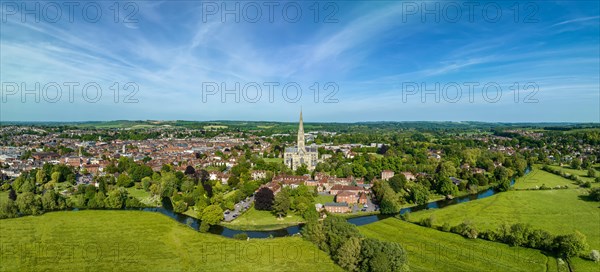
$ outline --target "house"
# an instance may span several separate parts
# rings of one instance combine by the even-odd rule
[[[360,193],[359,199],[358,202],[360,204],[366,205],[368,201],[367,196],[365,193]]]
[[[281,183],[283,185],[282,186],[286,187],[297,188],[298,186],[306,184],[307,181],[311,179],[309,175],[298,176],[290,175],[279,175],[273,178],[273,182]]]
[[[253,180],[263,179],[266,178],[266,171],[262,170],[254,170],[256,171],[252,171],[251,175]]]
[[[265,187],[271,190],[273,193],[275,195],[281,191],[281,185],[277,182],[272,181],[268,183],[261,186],[260,187],[260,188],[256,190],[257,193],[260,189]]]
[[[365,189],[363,187],[357,186],[351,186],[335,184],[329,191],[329,193],[333,195],[336,195],[342,191],[349,191],[353,193],[357,194],[361,192],[364,192]]]
[[[335,202],[340,203],[344,202],[349,204],[353,204],[358,202],[358,195],[355,193],[348,191],[342,191],[335,196]]]
[[[403,172],[401,173],[405,176],[406,180],[411,181],[412,181],[416,180],[416,176],[410,172]]]
[[[453,184],[458,186],[458,185],[463,181],[454,177],[450,177],[450,181],[451,180]]]
[[[350,208],[347,203],[334,203],[330,202],[324,204],[324,207],[327,212],[334,213],[346,213],[351,211]]]
[[[388,170],[383,170],[381,173],[381,179],[384,180],[388,180],[394,176],[394,171]]]

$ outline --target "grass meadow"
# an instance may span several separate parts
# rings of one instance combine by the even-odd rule
[[[303,218],[290,212],[287,216],[280,219],[275,215],[269,211],[262,211],[256,210],[253,205],[247,211],[231,222],[221,222],[222,225],[232,229],[245,230],[272,230],[279,229],[294,225],[297,225],[304,222]]]
[[[389,218],[359,227],[360,232],[366,236],[382,240],[398,242],[407,250],[409,263],[410,271],[558,271],[559,266],[555,258],[546,256],[537,250],[518,247],[511,247],[504,244],[477,239],[466,239],[459,235],[440,231],[429,228],[423,227],[394,218]]]
[[[199,233],[158,213],[134,211],[79,211],[77,212],[53,212],[42,215],[0,220],[0,261],[0,271],[248,271],[342,271],[325,253],[319,250],[312,244],[297,237],[291,237],[268,239],[253,239],[242,241],[221,237],[216,235]]]
[[[433,218],[435,226],[440,226],[447,221],[451,225],[457,225],[467,220],[471,222],[479,228],[485,230],[494,229],[504,223],[514,224],[518,222],[527,223],[536,228],[547,230],[557,235],[562,234],[568,234],[578,231],[584,234],[591,249],[600,249],[600,203],[585,200],[588,189],[579,188],[573,185],[571,189],[549,190],[521,190],[504,192],[490,197],[451,206],[441,209],[436,209],[416,212],[410,215],[410,221],[417,222],[425,218]],[[515,186],[527,186],[566,182],[572,181],[540,170],[518,180]],[[600,264],[576,258],[572,262],[575,271],[600,271]]]

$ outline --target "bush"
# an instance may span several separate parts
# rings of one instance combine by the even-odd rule
[[[205,222],[201,222],[201,224],[199,228],[199,231],[202,232],[208,232],[209,228],[210,228],[210,224],[209,224]]]
[[[234,235],[233,238],[239,240],[246,240],[248,239],[248,235],[244,232],[245,233],[239,233]]]
[[[442,225],[441,230],[445,232],[450,232],[451,228],[450,224],[446,222]]]
[[[422,226],[431,228],[433,226],[434,222],[435,219],[433,215],[428,218],[425,218],[420,221],[420,225]]]
[[[466,220],[464,222],[458,225],[451,228],[451,232],[453,232],[459,234],[463,236],[471,239],[475,239],[478,237],[479,233],[478,229],[470,222],[470,221]]]
[[[583,183],[582,182],[581,187],[586,188],[591,188],[591,182],[588,181]]]
[[[591,250],[589,257],[589,259],[597,263],[600,262],[600,252],[597,250]]]

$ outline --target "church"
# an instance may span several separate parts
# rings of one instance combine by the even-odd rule
[[[289,147],[285,149],[284,156],[284,164],[294,170],[295,170],[303,164],[306,165],[307,169],[310,171],[314,170],[317,164],[318,158],[318,152],[317,147],[314,143],[310,146],[305,146],[305,142],[303,125],[302,110],[300,113],[299,127],[297,137],[297,147]]]

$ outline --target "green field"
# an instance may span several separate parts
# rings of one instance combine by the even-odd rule
[[[2,248],[0,252],[0,271],[342,271],[331,260],[327,254],[319,250],[309,242],[297,237],[292,237],[269,239],[251,239],[247,241],[240,241],[221,237],[216,235],[199,233],[158,213],[134,211],[81,211],[77,212],[54,212],[34,217],[30,216],[21,218],[0,220],[0,244]]]
[[[126,191],[127,189],[129,195],[134,197],[138,199],[141,202],[148,205],[155,206],[155,205],[160,204],[160,199],[157,197],[151,197],[150,192],[148,192],[142,189],[137,189],[133,187],[126,188]]]
[[[588,243],[592,249],[600,249],[600,211],[598,202],[585,201],[581,197],[587,195],[587,189],[575,189],[523,191],[510,191],[502,193],[483,199],[451,206],[441,209],[416,212],[410,215],[410,220],[416,222],[434,215],[434,225],[440,226],[446,221],[451,225],[457,225],[466,220],[471,221],[481,229],[494,229],[506,222],[510,224],[520,222],[529,224],[536,228],[547,230],[555,234],[568,234],[578,231],[586,235]],[[573,262],[576,267],[594,267],[600,270],[600,265],[579,259]],[[586,268],[579,271],[586,271]]]
[[[388,218],[381,221],[359,227],[360,232],[369,237],[401,243],[407,251],[409,264],[411,271],[557,271],[556,259],[547,257],[537,250],[518,247],[511,247],[507,245],[478,239],[467,239],[455,234],[447,233],[405,222],[395,218]]]
[[[252,206],[250,209],[237,218],[230,222],[222,222],[221,224],[229,228],[241,230],[270,230],[279,229],[299,224],[304,222],[303,218],[292,213],[289,213],[288,216],[281,219],[279,219],[269,211],[261,211],[257,210]]]
[[[600,211],[598,202],[583,201],[578,197],[585,194],[586,189],[565,189],[561,190],[525,191],[510,191],[502,193],[483,199],[450,206],[445,208],[416,212],[410,215],[411,221],[417,222],[434,214],[436,225],[441,225],[446,222],[456,226],[465,220],[469,220],[482,229],[494,229],[506,222],[510,224],[519,222],[528,223],[537,228],[543,229],[558,234],[568,234],[578,230],[587,236],[588,242],[592,248],[600,248]]]
[[[264,161],[268,163],[271,162],[279,163],[283,163],[283,158],[263,158]]]
[[[332,195],[317,195],[319,196],[315,197],[315,203],[319,203],[324,204],[330,202],[334,202],[334,196]]]
[[[542,170],[535,166],[532,171],[528,174],[523,177],[519,178],[516,182],[514,186],[515,189],[530,189],[538,187],[538,188],[544,185],[547,187],[554,188],[557,186],[562,186],[566,185],[572,188],[579,187],[574,182],[568,179],[562,177]]]

